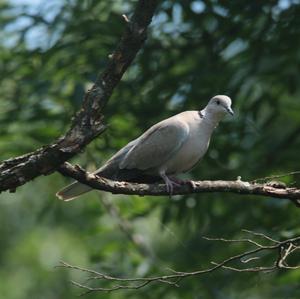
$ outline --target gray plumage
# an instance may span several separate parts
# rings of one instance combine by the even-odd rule
[[[222,118],[228,113],[233,114],[231,107],[231,99],[226,96],[220,95],[212,98],[206,107],[201,111],[186,111],[162,121],[154,125],[138,138],[129,143],[119,151],[99,169],[94,174],[114,180],[136,182],[155,182],[162,178],[166,184],[169,192],[172,193],[173,185],[177,185],[169,176],[176,175],[190,170],[204,155],[208,148],[212,132]],[[70,200],[93,189],[88,186],[78,182],[74,182],[60,191],[56,195],[61,199],[66,200]]]

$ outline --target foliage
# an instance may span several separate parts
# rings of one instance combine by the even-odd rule
[[[91,169],[97,167],[114,152],[154,123],[181,110],[202,108],[212,95],[227,94],[232,97],[236,118],[224,120],[215,133],[208,154],[189,176],[199,179],[234,179],[239,176],[246,180],[299,169],[300,123],[300,79],[299,74],[300,6],[298,1],[225,1],[219,0],[173,1],[163,0],[159,7],[146,45],[118,87],[105,110],[107,131],[74,160]],[[69,204],[57,201],[54,194],[67,180],[57,173],[47,177],[41,177],[21,188],[14,194],[1,194],[0,237],[1,241],[0,260],[0,295],[4,298],[73,298],[78,291],[69,285],[69,279],[81,279],[78,274],[53,268],[61,260],[122,276],[149,275],[168,271],[168,267],[178,270],[195,270],[242,250],[242,245],[228,246],[203,240],[202,235],[236,238],[241,236],[243,228],[264,232],[276,238],[290,237],[299,234],[298,218],[300,212],[292,204],[274,199],[260,200],[225,194],[201,194],[170,199],[163,197],[112,196],[95,192]],[[129,15],[136,1],[108,1],[90,0],[38,1],[27,6],[2,0],[0,4],[0,24],[3,29],[0,35],[0,135],[0,160],[30,151],[57,138],[66,129],[73,114],[80,105],[83,95],[105,64],[124,27],[123,14]],[[153,286],[142,290],[107,294],[107,298],[242,298],[296,298],[300,296],[299,271],[273,273],[264,275],[235,273],[221,271],[205,277],[183,281],[180,288]],[[122,216],[130,221],[134,233],[138,234],[151,254],[140,251],[118,227],[118,221],[111,216],[100,201],[104,195],[119,207]],[[300,185],[298,176],[286,176],[286,183]],[[98,293],[89,298],[98,298]]]

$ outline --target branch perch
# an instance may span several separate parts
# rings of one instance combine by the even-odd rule
[[[64,162],[71,158],[78,153],[88,144],[105,130],[105,126],[103,120],[102,110],[108,101],[113,91],[132,62],[136,55],[143,45],[147,36],[147,29],[153,16],[156,6],[156,0],[139,0],[136,5],[135,11],[129,23],[126,23],[126,28],[116,48],[110,58],[106,67],[96,80],[93,86],[85,95],[81,109],[77,113],[68,132],[56,141],[37,150],[19,157],[14,158],[4,161],[0,165],[0,192],[8,190],[14,192],[16,188],[41,175],[47,175],[53,172]]]
[[[300,203],[300,189],[287,187],[283,184],[267,183],[262,184],[246,182],[241,180],[231,181],[224,181],[220,180],[216,181],[193,181],[192,184],[188,183],[181,186],[174,186],[173,195],[181,195],[194,193],[215,192],[226,192],[249,195],[257,195],[282,199],[288,199],[293,201],[298,207]],[[139,196],[152,195],[156,196],[161,195],[169,195],[164,184],[140,184],[134,183],[113,181],[87,172],[78,166],[73,166],[69,163],[65,163],[57,170],[62,174],[70,177],[95,189],[110,192],[114,194],[141,195]]]

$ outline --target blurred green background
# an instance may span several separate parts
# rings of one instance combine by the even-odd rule
[[[236,118],[227,118],[216,130],[208,154],[189,176],[195,179],[235,179],[239,176],[246,180],[300,169],[299,161],[300,135],[300,6],[299,0],[259,1],[230,1],[214,0],[176,1],[161,0],[147,42],[115,91],[105,110],[106,121],[109,125],[105,133],[88,146],[86,150],[72,161],[92,170],[99,166],[118,149],[156,122],[184,110],[202,109],[210,98],[218,93],[232,97]],[[100,192],[92,192],[76,201],[65,203],[55,199],[55,192],[70,180],[56,173],[46,177],[41,177],[17,189],[16,193],[1,193],[0,200],[0,298],[15,299],[37,298],[50,299],[76,297],[81,291],[70,285],[70,280],[84,281],[86,276],[81,273],[54,268],[60,260],[119,276],[129,277],[170,273],[168,268],[185,271],[208,267],[210,261],[218,261],[246,249],[245,245],[219,243],[203,240],[202,236],[237,238],[244,236],[243,228],[263,232],[279,240],[300,234],[299,220],[300,210],[288,201],[230,194],[202,194],[169,198],[161,197],[114,196]],[[130,15],[137,1],[117,0],[113,1],[103,0],[0,0],[0,160],[25,153],[51,142],[67,130],[71,117],[80,106],[84,93],[105,65],[124,28],[123,13]],[[122,291],[106,294],[92,294],[87,298],[164,298],[168,299],[201,298],[300,298],[300,271],[283,271],[265,274],[249,273],[236,273],[223,270],[208,275],[183,280],[179,289],[161,285],[151,285],[137,291]],[[299,176],[288,176],[282,179],[290,185],[299,187]],[[272,263],[267,255],[263,261],[265,265]]]

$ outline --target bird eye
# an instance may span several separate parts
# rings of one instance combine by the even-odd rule
[[[219,99],[218,101],[217,99],[216,104],[219,105],[220,103]]]

